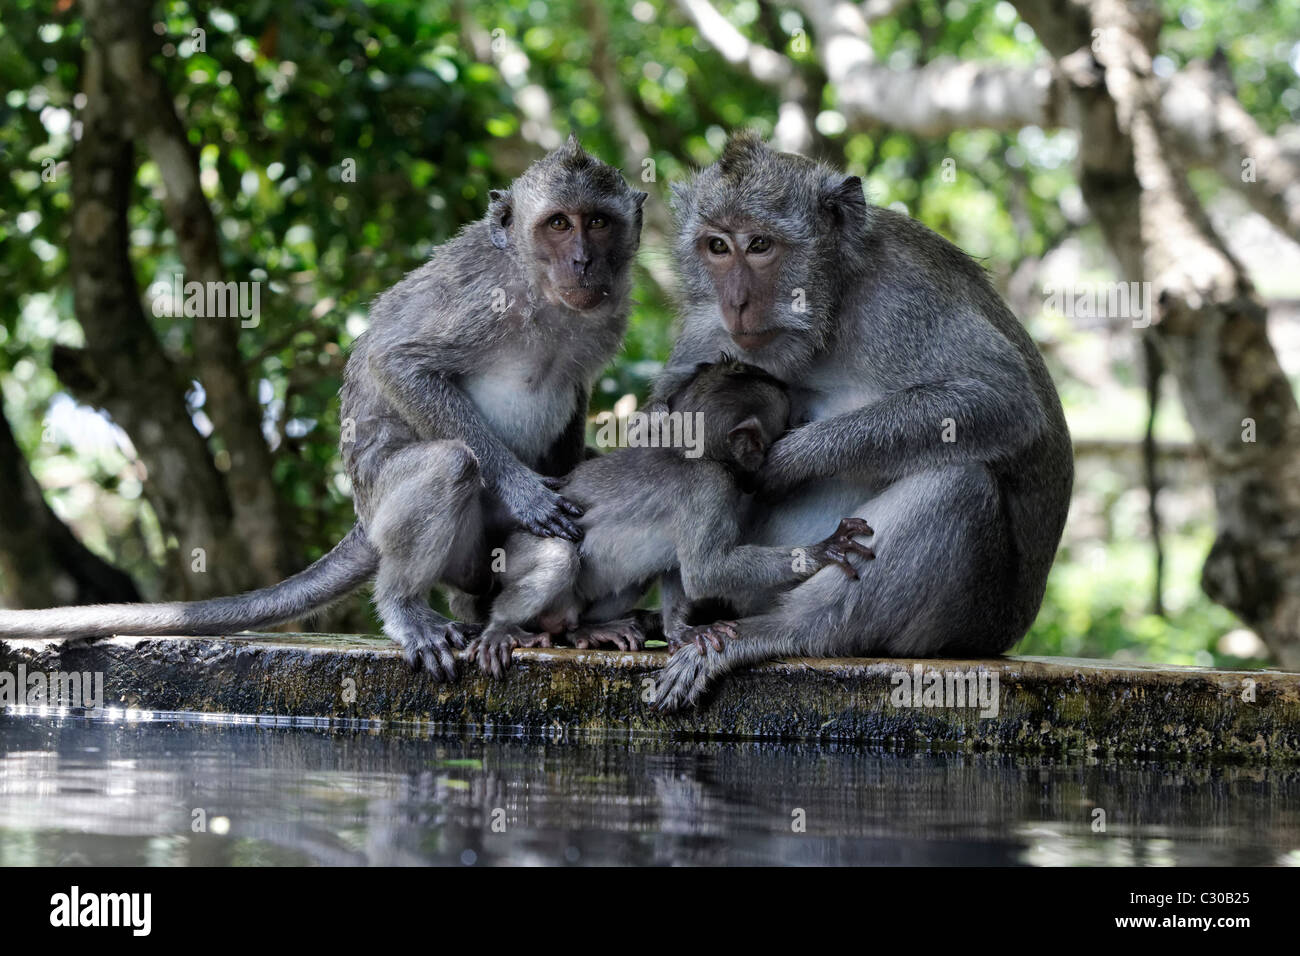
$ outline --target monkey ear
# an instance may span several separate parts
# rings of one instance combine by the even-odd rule
[[[639,246],[640,239],[643,228],[644,219],[642,207],[648,194],[644,192],[633,191],[633,232],[634,248]]]
[[[489,191],[490,202],[488,215],[490,240],[494,246],[500,249],[505,249],[508,244],[508,234],[507,229],[512,219],[512,204],[509,190],[498,190],[494,189]]]
[[[833,179],[824,186],[821,196],[821,204],[832,216],[840,227],[860,225],[866,221],[867,207],[861,179],[852,175],[847,175],[837,180]]]
[[[742,469],[748,472],[757,472],[761,465],[766,454],[766,445],[760,422],[757,416],[751,416],[731,429],[727,436],[728,446],[732,456]]]

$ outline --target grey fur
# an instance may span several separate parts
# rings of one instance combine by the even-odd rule
[[[578,522],[584,533],[580,543],[515,533],[507,541],[501,591],[493,602],[489,625],[470,648],[482,668],[500,677],[515,646],[549,642],[548,636],[585,625],[614,625],[584,628],[587,640],[607,639],[623,647],[635,646],[635,639],[617,618],[632,606],[657,574],[676,572],[686,600],[729,599],[746,590],[776,591],[802,581],[837,557],[842,540],[833,536],[794,553],[791,548],[741,544],[744,496],[769,444],[786,429],[789,405],[783,386],[760,370],[726,359],[700,367],[666,404],[671,413],[702,414],[704,423],[703,455],[693,459],[678,448],[624,448],[582,463],[563,481],[563,493],[586,510]]]
[[[376,299],[371,308],[371,328],[357,340],[349,358],[342,392],[343,458],[354,489],[358,523],[341,544],[304,572],[264,591],[191,604],[127,605],[0,612],[0,635],[204,634],[235,631],[289,620],[346,595],[374,575],[376,604],[388,634],[401,645],[408,660],[438,678],[454,676],[450,645],[464,643],[464,632],[429,608],[428,592],[439,583],[475,595],[489,589],[488,546],[519,524],[543,534],[578,534],[571,521],[578,511],[538,476],[564,474],[582,458],[587,404],[593,379],[618,349],[626,324],[631,263],[638,245],[644,195],[629,188],[616,170],[592,158],[574,138],[533,165],[506,191],[493,191],[487,215],[435,250],[430,260]],[[600,244],[576,245],[582,255],[571,263],[550,254],[542,224],[557,211],[598,212],[608,221]],[[575,294],[596,300],[595,305],[571,309],[563,296]]]
[[[841,514],[865,516],[875,528],[875,560],[856,581],[826,570],[786,593],[751,602],[738,626],[741,638],[705,655],[675,654],[658,681],[658,705],[668,710],[695,702],[711,681],[739,665],[779,656],[914,656],[999,654],[1021,639],[1037,614],[1068,510],[1073,477],[1072,448],[1061,405],[1039,352],[976,263],[946,240],[906,216],[865,204],[859,180],[822,165],[771,150],[750,133],[732,137],[720,161],[677,190],[678,263],[687,293],[683,327],[655,394],[670,393],[698,360],[730,345],[713,284],[697,250],[699,235],[718,228],[760,230],[786,243],[769,327],[781,331],[772,342],[740,356],[790,384],[795,429],[773,446],[761,476],[763,500],[746,532],[751,541],[770,545],[797,542]],[[806,294],[807,312],[791,308],[798,288]],[[943,441],[948,418],[956,441]]]
[[[366,583],[378,565],[378,556],[356,525],[333,550],[305,570],[273,586],[240,595],[185,603],[92,605],[30,610],[0,610],[0,637],[104,637],[116,634],[139,635],[216,635],[272,625],[321,610]]]

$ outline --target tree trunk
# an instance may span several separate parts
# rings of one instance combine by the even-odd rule
[[[1157,306],[1150,330],[1169,372],[1176,377],[1187,416],[1207,463],[1216,498],[1216,539],[1203,569],[1202,584],[1209,597],[1231,609],[1256,630],[1284,668],[1300,668],[1300,409],[1267,335],[1267,312],[1243,270],[1213,228],[1191,189],[1168,130],[1162,128],[1160,90],[1150,68],[1159,28],[1158,11],[1147,5],[1108,0],[1065,6],[1048,0],[1018,0],[1017,5],[1070,80],[1080,132],[1083,194],[1117,258],[1124,279],[1148,281]]]
[[[67,388],[82,401],[103,409],[129,434],[147,472],[143,489],[169,542],[168,591],[182,597],[202,597],[238,590],[256,582],[241,543],[233,532],[230,500],[203,438],[195,429],[185,404],[186,380],[165,354],[142,310],[129,253],[128,212],[135,167],[133,149],[121,103],[111,93],[103,51],[93,42],[86,49],[81,79],[86,102],[78,116],[82,128],[71,157],[72,224],[69,237],[69,260],[76,313],[85,336],[85,348],[55,347],[53,369]]]
[[[83,4],[89,33],[105,54],[111,87],[131,118],[131,127],[159,168],[164,185],[166,215],[176,235],[187,282],[220,283],[224,281],[215,219],[200,186],[198,162],[162,76],[149,63],[149,47],[154,40],[150,0],[89,0]],[[206,394],[205,410],[230,459],[223,470],[235,524],[259,583],[272,583],[299,569],[301,563],[272,476],[272,455],[261,429],[261,413],[249,384],[239,346],[240,317],[207,315],[195,318],[192,335],[195,369]]]

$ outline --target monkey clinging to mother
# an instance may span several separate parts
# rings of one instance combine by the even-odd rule
[[[488,557],[495,551],[527,555],[529,573],[571,604],[565,623],[583,628],[583,643],[639,649],[645,635],[626,617],[654,582],[633,572],[658,573],[663,625],[673,651],[655,680],[655,706],[668,711],[697,704],[710,685],[734,668],[788,656],[985,656],[1003,653],[1025,634],[1038,612],[1070,500],[1074,460],[1060,400],[1034,344],[974,260],[908,216],[868,204],[859,178],[799,156],[774,151],[751,131],[732,134],[717,161],[673,187],[674,257],[683,297],[677,341],[651,395],[651,409],[669,410],[705,368],[735,366],[751,385],[702,393],[698,413],[717,422],[715,466],[733,477],[683,495],[648,486],[687,474],[670,461],[589,471],[570,498],[565,477],[595,452],[584,448],[590,390],[623,339],[645,195],[571,139],[492,196],[485,217],[436,249],[430,260],[376,299],[347,365],[341,408],[356,429],[341,445],[358,519],[350,533],[316,565],[268,589],[200,602],[0,611],[0,635],[221,634],[299,619],[373,580],[376,611],[408,662],[441,682],[457,676],[457,650],[472,641],[480,664],[497,674],[539,624],[528,617],[547,607],[517,574],[506,585]],[[594,518],[601,498],[639,503],[644,522]],[[663,535],[655,524],[671,513],[677,526],[726,528],[719,540]],[[599,602],[575,599],[574,581],[601,579]],[[455,621],[432,610],[428,595],[444,588]],[[618,527],[617,544],[583,541],[601,527]],[[780,554],[816,561],[783,569]]]

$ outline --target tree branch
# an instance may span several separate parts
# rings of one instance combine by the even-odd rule
[[[893,69],[877,62],[869,42],[869,22],[858,6],[838,0],[799,0],[799,5],[813,26],[817,56],[836,91],[837,105],[851,128],[862,129],[881,124],[920,136],[937,137],[971,126],[1002,130],[1017,129],[1027,125],[1054,126],[1060,122],[1058,83],[1049,66],[1021,68],[940,58],[916,69]]]
[[[782,54],[751,41],[706,0],[678,0],[678,6],[694,22],[702,37],[728,62],[744,68],[756,80],[765,85],[779,87],[795,73],[793,63]]]
[[[678,0],[678,6],[696,26],[703,38],[729,62],[742,67],[758,82],[777,90],[780,99],[773,137],[776,147],[784,151],[809,154],[818,142],[814,123],[818,97],[797,64],[780,52],[749,39],[706,0]]]
[[[1224,182],[1245,197],[1253,208],[1294,240],[1300,243],[1300,161],[1286,152],[1275,138],[1266,134],[1241,105],[1226,78],[1204,62],[1196,62],[1166,80],[1159,101],[1160,127],[1175,147],[1197,165],[1217,169]]]

